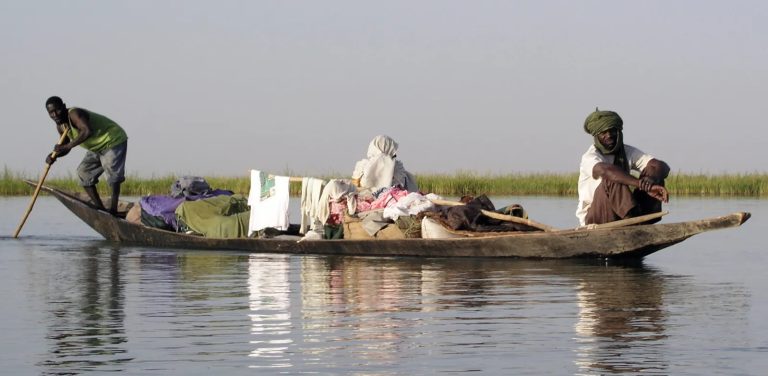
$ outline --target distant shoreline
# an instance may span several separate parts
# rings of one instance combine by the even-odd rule
[[[484,194],[496,196],[540,195],[545,196],[577,196],[577,174],[548,173],[477,174],[461,172],[453,174],[416,174],[417,181],[422,192],[431,192],[445,196],[479,195]],[[671,195],[713,197],[744,197],[761,198],[768,197],[768,173],[724,174],[706,174],[672,173],[665,183]],[[169,193],[171,184],[176,180],[177,176],[169,176],[146,178],[129,175],[122,187],[121,196],[142,196]],[[34,190],[22,181],[26,179],[37,181],[39,177],[15,173],[6,169],[0,176],[0,196],[17,196],[30,195]],[[250,182],[248,177],[231,177],[203,176],[213,188],[226,189],[242,194],[248,194]],[[46,184],[72,191],[80,191],[81,189],[75,176],[64,178],[46,178]],[[291,194],[300,195],[300,183],[291,183]],[[105,183],[101,182],[98,188],[105,194],[109,194]],[[316,176],[327,179],[336,176]]]

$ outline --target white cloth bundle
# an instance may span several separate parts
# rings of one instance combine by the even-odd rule
[[[251,183],[248,200],[250,206],[249,235],[253,233],[268,227],[280,230],[287,230],[289,225],[288,211],[289,205],[289,177],[283,176],[275,176],[267,175],[257,170],[251,170]]]

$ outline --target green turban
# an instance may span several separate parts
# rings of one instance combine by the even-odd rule
[[[617,113],[612,111],[601,111],[597,109],[587,117],[584,124],[584,131],[593,136],[595,147],[602,153],[608,155],[612,154],[616,156],[613,163],[629,173],[629,167],[623,143],[623,121]],[[608,149],[599,142],[598,134],[612,129],[617,129],[617,136],[616,143],[612,149]]]
[[[620,132],[623,128],[623,121],[617,113],[612,111],[601,111],[597,109],[587,117],[584,124],[584,130],[593,136],[613,128],[617,128]]]

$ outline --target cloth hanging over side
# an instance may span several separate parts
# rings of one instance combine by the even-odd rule
[[[320,208],[320,198],[325,182],[321,179],[309,177],[304,177],[302,180],[301,207],[300,205],[301,219],[299,233],[305,234],[310,227],[314,230],[318,211]]]
[[[251,185],[248,198],[248,203],[251,207],[249,225],[249,235],[265,228],[273,228],[283,231],[287,230],[289,225],[288,211],[289,207],[289,186],[290,182],[289,177],[283,176],[274,176],[266,174],[257,170],[251,170]]]
[[[356,210],[356,205],[357,201],[355,196],[356,188],[349,181],[342,179],[331,179],[323,189],[319,202],[317,214],[317,219],[320,223],[325,224],[330,214],[330,201],[339,202],[345,198],[347,201],[348,212],[353,215]]]

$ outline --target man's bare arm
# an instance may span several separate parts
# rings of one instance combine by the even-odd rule
[[[646,168],[646,176],[640,179],[634,177],[615,165],[603,162],[597,163],[593,168],[593,178],[601,178],[605,180],[615,182],[624,185],[635,187],[646,192],[652,197],[663,202],[668,202],[668,192],[664,186],[660,185],[661,181],[668,176],[669,168],[667,164],[662,161],[652,159]]]
[[[79,109],[76,109],[69,114],[70,124],[77,130],[78,134],[75,139],[61,145],[57,145],[54,150],[60,154],[66,154],[73,148],[77,146],[89,138],[92,133],[89,121],[89,117],[87,113]]]
[[[609,163],[599,162],[593,168],[592,174],[593,178],[597,179],[601,178],[605,180],[615,182],[621,184],[635,187],[639,187],[639,180],[634,177],[617,166]]]

